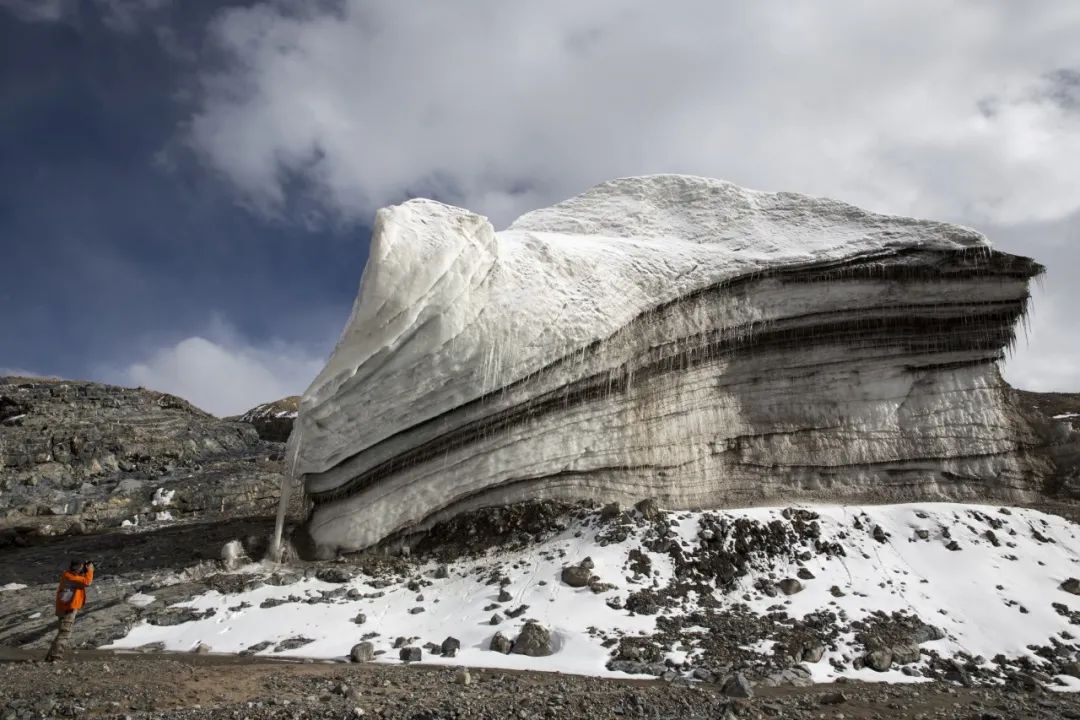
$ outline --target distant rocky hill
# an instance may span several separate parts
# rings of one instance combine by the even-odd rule
[[[282,445],[261,439],[253,424],[214,417],[178,397],[144,389],[130,389],[88,382],[18,377],[0,377],[0,537],[10,541],[32,535],[90,532],[115,527],[145,526],[191,519],[205,520],[274,514],[282,475]]]
[[[260,437],[265,440],[275,442],[286,442],[293,427],[293,422],[298,415],[300,396],[288,396],[278,400],[261,404],[241,415],[231,417],[226,419],[248,423],[254,426]]]

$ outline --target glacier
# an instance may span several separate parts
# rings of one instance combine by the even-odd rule
[[[479,214],[421,198],[378,210],[358,296],[331,359],[303,395],[290,444],[311,510],[298,542],[305,553],[326,558],[418,532],[462,511],[531,499],[621,501],[652,497],[670,509],[744,507],[791,500],[876,503],[927,500],[1033,501],[1050,471],[997,368],[1027,308],[1029,281],[1043,270],[1031,259],[995,251],[980,232],[946,223],[875,214],[835,200],[748,190],[723,181],[676,174],[612,180],[549,208],[528,212],[499,233]]]

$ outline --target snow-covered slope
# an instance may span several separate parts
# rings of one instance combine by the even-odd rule
[[[209,593],[139,625],[113,647],[130,648],[157,642],[172,650],[189,651],[204,643],[212,652],[235,653],[254,648],[260,654],[344,659],[361,639],[372,641],[379,661],[398,662],[400,644],[417,648],[452,637],[460,641],[460,651],[450,659],[422,650],[424,662],[556,671],[600,675],[627,671],[710,678],[739,667],[757,682],[825,681],[841,676],[888,680],[948,677],[967,682],[991,681],[1020,669],[1065,688],[1080,686],[1067,672],[1080,672],[1076,636],[1080,631],[1080,582],[1080,539],[1077,524],[1032,510],[975,505],[929,503],[882,506],[825,506],[697,512],[580,511],[547,537],[514,550],[498,549],[443,565],[416,560],[394,572],[358,576],[348,564],[321,565],[305,574],[259,566],[243,568],[269,583],[248,576],[245,590],[231,594]],[[489,650],[497,631],[513,641],[526,621],[536,621],[551,632],[552,655],[537,657]],[[572,587],[563,582],[563,570],[587,558],[592,560],[588,587]],[[202,619],[172,624],[179,613]]]
[[[704,178],[666,175],[613,180],[556,206],[527,214],[501,233],[473,212],[419,199],[379,211],[358,299],[333,355],[303,397],[292,442],[314,508],[307,531],[319,556],[366,547],[392,534],[414,532],[462,511],[536,498],[615,500],[627,503],[655,495],[669,507],[693,509],[781,502],[788,498],[879,502],[921,499],[1033,499],[1048,469],[1027,451],[1036,439],[1011,407],[994,363],[1012,340],[1014,322],[1025,312],[1028,279],[1042,269],[1031,260],[992,251],[980,233],[948,224],[872,214],[843,203],[787,193],[763,193]]]

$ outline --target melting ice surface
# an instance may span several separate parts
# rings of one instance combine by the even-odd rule
[[[397,636],[420,638],[411,644],[440,643],[449,635],[461,640],[461,652],[453,659],[423,654],[425,663],[555,671],[593,675],[623,676],[606,668],[610,653],[588,629],[632,634],[653,632],[658,616],[635,615],[608,607],[606,600],[649,586],[652,580],[634,582],[626,568],[628,552],[641,546],[634,534],[622,542],[599,547],[594,540],[596,529],[577,519],[549,539],[519,551],[497,551],[451,564],[447,579],[435,578],[435,563],[417,567],[413,574],[385,587],[373,586],[374,577],[360,576],[343,586],[309,577],[285,586],[265,585],[243,593],[225,595],[212,591],[179,605],[199,610],[215,609],[214,616],[173,626],[139,625],[110,647],[130,648],[161,641],[169,650],[188,651],[203,642],[219,653],[236,653],[264,640],[274,643],[300,635],[313,641],[296,649],[275,653],[272,646],[258,655],[343,659],[365,633],[376,632],[377,662],[399,662],[392,644]],[[950,503],[926,503],[879,506],[806,506],[820,514],[821,538],[842,543],[846,557],[815,556],[804,564],[816,577],[803,582],[805,590],[789,597],[768,598],[753,591],[754,581],[771,569],[763,566],[742,578],[735,592],[715,594],[721,606],[744,602],[759,614],[779,602],[793,618],[821,609],[845,611],[850,621],[866,617],[873,611],[907,611],[944,630],[945,638],[921,645],[945,656],[961,651],[990,658],[999,653],[1042,661],[1026,646],[1044,645],[1063,632],[1080,633],[1051,603],[1080,612],[1080,598],[1059,588],[1064,579],[1080,576],[1080,526],[1059,517],[1025,509]],[[504,655],[486,649],[497,630],[513,639],[528,617],[551,629],[556,652],[548,657]],[[815,681],[830,681],[841,675],[867,680],[912,681],[898,671],[836,670],[828,659],[862,654],[844,635],[820,662],[808,664]],[[567,586],[560,581],[561,569],[588,556],[595,562],[594,574],[617,588],[600,594]],[[697,546],[700,512],[676,512],[674,530],[688,551]],[[713,516],[770,521],[781,517],[782,507],[711,511]],[[484,584],[496,565],[510,580],[512,599],[496,611],[483,609],[496,602],[499,586]],[[299,601],[344,587],[381,597],[310,604]],[[674,571],[668,555],[651,553],[654,577],[662,588]],[[986,539],[987,524],[979,516],[1000,520],[998,548]],[[422,602],[404,583],[418,574],[433,584],[421,588]],[[772,566],[776,578],[793,577],[797,568],[784,560]],[[682,651],[668,647],[670,659],[693,661],[698,651],[692,646]],[[883,543],[874,540],[868,528],[878,523],[891,537]],[[265,600],[296,597],[297,601],[260,609]],[[524,615],[509,620],[505,611],[527,604]],[[507,618],[495,627],[488,622],[494,611]],[[1068,688],[1080,690],[1080,680],[1061,677]],[[851,531],[856,514],[867,531]],[[251,564],[241,572],[267,572],[267,568]],[[834,598],[829,590],[835,584],[847,595]],[[767,640],[754,650],[768,654],[771,644]],[[360,626],[352,621],[362,611],[368,620]],[[660,613],[689,613],[696,607],[664,611]],[[948,540],[955,540],[961,549],[949,550]],[[915,530],[928,530],[925,540]]]

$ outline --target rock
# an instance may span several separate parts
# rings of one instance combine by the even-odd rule
[[[884,529],[879,525],[875,525],[872,530],[872,536],[874,540],[880,543],[884,543],[888,540],[888,536]]]
[[[400,648],[399,653],[399,659],[404,662],[419,662],[422,658],[422,650],[418,647],[410,646]]]
[[[288,440],[298,410],[300,397],[296,396],[289,396],[278,400],[259,405],[232,419],[237,421],[252,424],[261,439],[273,442],[283,443]]]
[[[587,586],[592,576],[591,571],[587,568],[579,566],[568,566],[563,569],[561,575],[562,582],[571,587],[580,588]]]
[[[792,595],[802,591],[803,587],[802,583],[793,578],[787,578],[777,582],[777,587],[786,595]]]
[[[864,665],[878,672],[885,672],[889,670],[892,664],[892,656],[890,651],[883,649],[878,649],[868,652],[864,657]]]
[[[354,617],[352,622],[358,625],[361,625],[367,622],[367,618],[366,613],[360,612]]]
[[[897,644],[889,648],[892,664],[897,665],[904,665],[919,662],[920,658],[920,651],[917,645],[901,644]]]
[[[601,519],[606,520],[611,520],[619,516],[622,511],[618,502],[613,502],[605,505],[601,508],[600,515]]]
[[[809,669],[800,664],[795,664],[778,672],[767,675],[764,680],[764,684],[771,687],[807,687],[813,684],[811,673]]]
[[[799,502],[827,487],[838,503],[896,488],[892,502],[1014,494],[1010,478],[1025,477],[1025,489],[1042,487],[1054,470],[1028,449],[1033,439],[994,364],[1028,302],[1027,280],[1043,270],[1036,262],[993,250],[983,235],[959,226],[879,215],[826,199],[748,191],[725,182],[676,174],[609,181],[552,207],[531,211],[500,232],[478,214],[419,198],[379,211],[360,293],[333,354],[306,392],[295,425],[297,469],[313,502],[308,528],[311,552],[319,557],[369,548],[417,518],[445,516],[461,498],[451,488],[470,487],[470,507],[503,505],[522,467],[511,458],[529,458],[530,495],[584,500],[634,489],[653,500],[645,509],[707,507],[721,497],[753,496],[757,502]],[[903,422],[881,426],[877,419],[897,412],[895,388],[881,378],[908,375],[914,366],[921,375],[906,402],[925,420],[913,434]],[[694,373],[711,373],[713,392],[687,395],[685,407],[672,413],[671,399]],[[583,449],[579,432],[633,406],[634,422],[604,424]],[[795,423],[815,441],[777,442]],[[899,485],[890,479],[897,467],[920,468]],[[849,447],[863,442],[875,455],[853,459]],[[426,328],[400,341],[409,321]],[[357,501],[360,491],[382,498],[377,504]],[[825,354],[836,359],[832,369],[812,361]],[[439,448],[453,448],[455,462],[448,467]],[[497,347],[497,362],[475,361]],[[569,482],[567,467],[590,482]],[[640,391],[644,372],[651,392]],[[791,370],[777,375],[776,362]]]
[[[829,591],[832,596],[837,598],[842,597],[846,595],[837,585],[831,586]]]
[[[441,644],[440,648],[441,650],[441,654],[446,657],[455,657],[461,645],[460,641],[454,637],[448,636]]]
[[[198,654],[206,654],[210,653],[212,649],[210,645],[200,642],[192,650],[192,652]]]
[[[49,535],[95,533],[138,519],[140,527],[159,527],[173,519],[217,520],[273,515],[283,471],[283,463],[266,461],[273,448],[259,438],[254,428],[211,416],[178,397],[140,388],[132,389],[90,382],[37,378],[0,377],[0,493],[0,546],[7,532]],[[222,546],[229,538],[216,533],[206,537],[198,559],[222,560],[235,568],[242,553],[225,559]],[[172,552],[179,554],[190,548],[176,547]]]
[[[838,691],[834,692],[827,692],[820,696],[819,703],[823,705],[837,705],[845,703],[848,701],[848,697],[843,691]]]
[[[350,652],[350,660],[355,663],[363,663],[372,661],[374,657],[374,644],[368,641],[363,641],[353,646]]]
[[[804,580],[810,580],[815,579],[814,574],[809,570],[805,568],[800,568],[797,573],[797,578]]]
[[[925,529],[915,529],[915,533],[918,538],[922,540],[927,540],[929,537],[929,531]]]
[[[804,647],[801,657],[802,662],[816,663],[822,659],[826,650],[825,645],[819,642],[811,642]]]
[[[349,582],[353,579],[354,574],[351,570],[340,567],[327,567],[319,569],[316,573],[316,578],[324,582],[340,584]]]
[[[504,654],[508,654],[511,652],[513,644],[510,640],[500,632],[498,632],[491,638],[489,649]]]
[[[501,603],[512,602],[513,596],[504,588],[500,590],[497,599],[497,601]]]
[[[659,508],[655,498],[648,498],[640,501],[635,505],[635,509],[640,513],[645,520],[651,521],[656,520],[662,517],[662,513]]]
[[[491,625],[497,625],[503,623],[503,618],[497,612],[490,617],[489,623]]]
[[[722,686],[721,691],[725,696],[739,698],[749,698],[753,697],[753,690],[749,681],[740,673],[734,673],[726,678]]]
[[[273,652],[282,652],[297,649],[313,642],[313,639],[301,636],[297,636],[283,640],[276,645]]]
[[[457,670],[454,681],[457,684],[465,686],[470,685],[472,681],[470,671],[466,668],[462,667]]]
[[[1060,589],[1068,593],[1076,595],[1080,595],[1080,579],[1070,577],[1060,584]]]
[[[512,653],[536,657],[552,655],[553,651],[551,644],[550,632],[537,622],[526,622],[517,638],[513,643]]]

